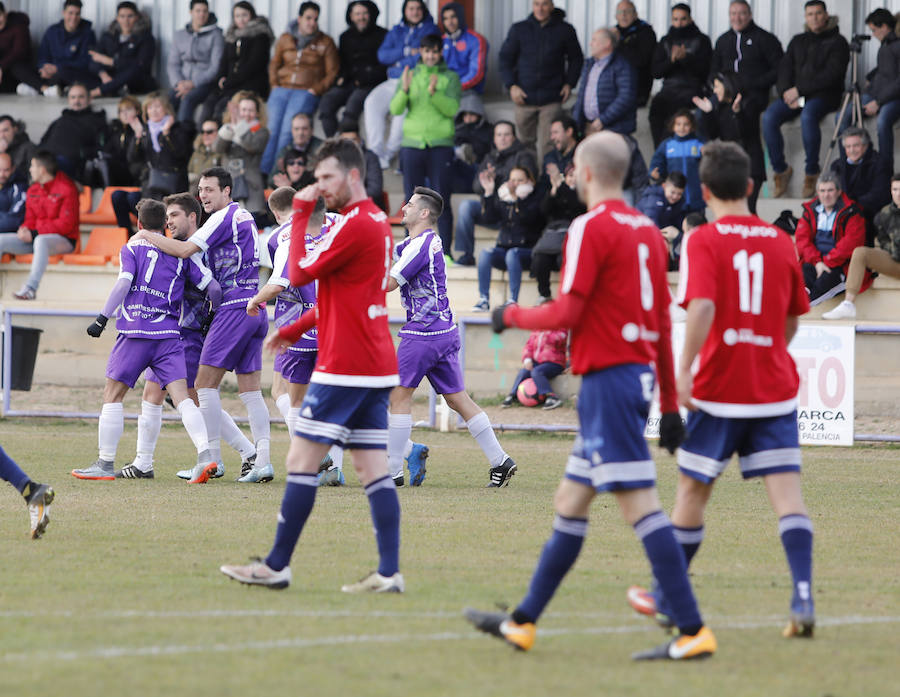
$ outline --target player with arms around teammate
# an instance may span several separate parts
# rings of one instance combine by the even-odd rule
[[[148,370],[145,375],[141,414],[138,420],[136,455],[132,462],[116,472],[116,478],[137,479],[154,479],[154,453],[162,422],[162,407],[166,394],[153,370]],[[189,395],[194,402],[198,403],[195,384],[205,334],[213,317],[206,291],[186,283],[179,322],[185,356],[186,376]],[[198,200],[188,193],[168,195],[164,200],[166,207],[166,225],[173,239],[184,240],[189,238],[196,232],[202,212]],[[229,414],[222,410],[222,436],[241,455],[243,462],[242,468],[250,469],[255,459],[255,448],[237,426]],[[195,468],[190,467],[176,473],[181,479],[192,480]],[[210,478],[221,477],[224,472],[223,466],[220,473],[211,474]]]
[[[223,300],[206,335],[195,382],[200,406],[206,425],[214,460],[209,476],[222,472],[220,446],[222,409],[218,389],[225,372],[233,370],[236,374],[240,399],[246,406],[257,456],[253,468],[255,474],[248,480],[249,472],[240,478],[245,481],[271,481],[275,474],[270,461],[270,416],[261,390],[262,346],[268,327],[266,315],[250,317],[245,312],[247,301],[255,295],[259,284],[257,230],[251,214],[231,200],[232,180],[230,173],[223,168],[215,167],[202,172],[198,187],[199,197],[204,209],[211,217],[188,241],[156,236],[142,237],[167,253],[185,259],[198,252],[205,253],[214,277],[223,288]]]
[[[569,229],[559,299],[528,310],[514,305],[496,309],[493,314],[495,332],[511,326],[533,329],[571,328],[571,370],[583,376],[578,402],[580,429],[555,498],[556,515],[552,534],[541,555],[528,593],[512,614],[466,610],[466,616],[476,627],[526,651],[535,642],[536,622],[580,552],[587,530],[590,504],[598,492],[613,491],[624,517],[642,542],[656,578],[671,599],[678,636],[658,647],[632,655],[636,659],[689,659],[712,655],[718,647],[713,633],[703,624],[671,523],[661,508],[655,485],[655,466],[643,436],[655,379],[654,364],[658,373],[662,416],[659,444],[673,452],[683,437],[683,425],[677,410],[670,335],[669,292],[666,278],[667,252],[664,240],[652,221],[624,203],[622,185],[630,160],[630,150],[622,136],[605,131],[583,140],[574,155],[577,189],[589,212],[575,219]]]
[[[221,298],[221,292],[209,269],[203,265],[199,256],[184,260],[163,253],[136,235],[120,252],[121,270],[104,308],[87,330],[89,335],[96,338],[101,335],[109,318],[118,309],[120,313],[116,326],[119,333],[108,360],[102,410],[99,421],[99,458],[91,467],[73,470],[71,475],[84,480],[115,480],[114,462],[118,443],[124,430],[123,398],[144,371],[150,367],[171,395],[185,427],[198,452],[194,481],[206,482],[200,474],[216,467],[212,459],[202,414],[188,395],[184,352],[178,324],[186,280],[201,290],[207,290],[214,303]],[[162,236],[166,213],[164,203],[144,198],[138,205],[138,224],[143,235]]]
[[[399,287],[408,322],[399,330],[400,343],[397,353],[401,384],[392,391],[390,403],[388,454],[392,478],[403,481],[403,457],[409,457],[410,483],[414,486],[421,484],[425,474],[424,462],[416,456],[423,446],[410,442],[412,423],[411,413],[412,396],[424,376],[436,391],[444,396],[449,406],[466,420],[467,427],[490,462],[489,487],[506,486],[518,467],[500,445],[487,416],[467,394],[459,361],[460,338],[447,297],[445,263],[441,240],[435,229],[445,203],[439,193],[426,187],[416,187],[409,201],[402,209],[402,222],[410,235],[396,247],[387,287],[389,291]]]
[[[769,500],[778,518],[778,527],[793,579],[791,618],[783,636],[812,637],[814,626],[814,604],[811,592],[813,530],[804,504],[800,484],[801,453],[799,448],[796,401],[800,378],[787,348],[809,303],[797,257],[789,237],[749,213],[746,197],[753,188],[747,155],[735,144],[714,141],[704,147],[700,170],[703,197],[717,220],[691,232],[682,248],[679,302],[687,311],[685,342],[678,369],[678,396],[681,404],[691,410],[687,423],[687,437],[677,455],[680,473],[672,521],[689,565],[704,538],[704,511],[714,484],[736,451],[743,478],[762,477]],[[647,594],[634,587],[628,592],[631,605],[645,614],[668,614],[668,592]],[[699,367],[695,376],[690,368],[699,354]]]
[[[267,245],[273,264],[272,274],[267,282],[247,304],[246,311],[251,316],[258,314],[266,302],[275,299],[274,321],[276,329],[292,324],[301,314],[314,310],[316,298],[316,286],[314,282],[297,287],[291,286],[288,277],[288,263],[292,231],[292,201],[296,191],[290,187],[279,187],[268,197],[268,204],[279,226],[270,235]],[[275,358],[272,393],[291,434],[297,430],[295,423],[299,417],[302,400],[306,393],[311,375],[315,367],[318,347],[317,330],[313,328],[303,333],[296,343]],[[342,469],[343,448],[332,446],[320,469],[319,483],[337,486],[344,484]],[[311,251],[323,235],[325,216],[324,202],[320,199],[309,219],[305,239],[307,251]]]
[[[351,450],[353,466],[368,496],[380,561],[378,569],[357,582],[342,587],[343,592],[402,592],[405,584],[399,570],[399,539],[400,507],[395,485],[389,474],[385,453],[388,437],[387,408],[391,388],[398,384],[396,357],[387,319],[386,292],[393,242],[386,216],[366,195],[364,186],[365,168],[363,153],[356,144],[344,139],[330,139],[321,146],[315,171],[317,183],[300,190],[294,198],[293,236],[290,249],[289,280],[295,287],[319,280],[317,311],[305,313],[293,324],[282,328],[266,342],[269,347],[285,350],[313,325],[318,324],[319,354],[287,457],[287,480],[274,545],[266,559],[246,566],[222,566],[222,573],[244,583],[284,589],[291,578],[289,561],[300,534],[315,502],[317,467],[332,444],[339,444]],[[343,215],[311,253],[306,253],[305,236],[308,220],[320,195],[328,208]]]

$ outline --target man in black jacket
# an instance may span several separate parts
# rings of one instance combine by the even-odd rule
[[[40,149],[50,151],[56,156],[60,170],[76,181],[82,181],[86,161],[96,156],[104,145],[107,133],[107,124],[105,111],[91,109],[91,99],[86,86],[78,82],[69,87],[67,95],[68,108],[63,110],[61,116],[50,124],[39,145]]]
[[[711,77],[721,74],[729,78],[736,92],[735,97],[740,97],[737,108],[736,116],[743,142],[752,162],[763,162],[762,140],[760,133],[760,117],[768,105],[770,88],[776,83],[778,65],[783,53],[781,43],[774,35],[755,24],[748,0],[731,0],[729,7],[729,17],[730,29],[717,39],[713,52],[710,73]],[[751,200],[755,202],[758,190],[764,180],[764,175],[762,179],[754,178],[756,190]]]
[[[578,82],[583,61],[583,54],[574,28],[564,20],[566,12],[553,6],[552,0],[532,0],[532,13],[526,20],[513,24],[499,52],[500,73],[504,86],[509,90],[511,99],[515,104],[515,119],[521,142],[528,148],[536,150],[539,160],[547,149],[551,122],[568,99]]]
[[[378,7],[370,0],[362,0],[348,4],[346,15],[346,21],[349,27],[339,38],[340,72],[334,85],[323,95],[319,104],[319,115],[326,138],[333,136],[338,127],[337,111],[344,106],[343,119],[358,121],[366,98],[373,88],[387,79],[386,67],[378,61],[377,53],[387,33],[386,29],[376,24],[379,13]]]
[[[876,125],[880,154],[888,161],[890,171],[893,171],[893,152],[894,148],[893,125],[900,117],[900,37],[896,33],[896,18],[889,10],[881,8],[873,11],[866,18],[866,24],[873,36],[882,43],[878,51],[876,68],[867,75],[868,84],[862,98],[864,114],[868,116],[877,115]],[[850,121],[849,111],[845,116],[842,127],[846,128]]]
[[[845,129],[840,138],[846,156],[835,159],[830,168],[840,178],[841,190],[856,203],[866,220],[867,241],[871,243],[874,238],[874,217],[891,199],[890,190],[892,173],[890,163],[885,156],[872,148],[868,132],[863,128],[854,127]]]
[[[631,0],[621,0],[616,7],[616,29],[619,35],[619,40],[617,46],[619,53],[629,61],[635,69],[637,74],[637,107],[643,107],[647,103],[653,83],[652,64],[657,38],[652,26],[645,21],[638,18],[637,12],[634,4]]]
[[[649,113],[650,126],[655,149],[665,137],[665,127],[667,122],[679,108],[693,108],[692,98],[701,92],[709,74],[712,49],[710,39],[697,28],[691,16],[690,6],[679,2],[671,9],[671,27],[666,35],[658,42],[653,56],[652,67],[653,77],[664,81],[662,89],[652,100]]]
[[[803,198],[811,198],[814,194],[819,172],[819,153],[821,142],[820,120],[828,113],[836,110],[840,104],[849,57],[849,45],[839,32],[837,17],[828,16],[824,0],[808,0],[805,5],[806,30],[792,38],[778,68],[777,91],[780,99],[772,103],[764,113],[762,121],[763,133],[774,173],[774,198],[785,195],[793,170],[788,166],[784,152],[784,141],[780,129],[782,124],[801,115],[801,130],[806,159],[804,183],[802,193]]]
[[[156,89],[157,84],[151,73],[155,51],[155,40],[152,34],[149,18],[138,10],[134,2],[127,0],[118,4],[116,18],[102,35],[96,49],[87,51],[91,58],[89,70],[99,78],[101,85],[91,90],[91,97],[116,95],[125,87],[131,94],[143,94]]]

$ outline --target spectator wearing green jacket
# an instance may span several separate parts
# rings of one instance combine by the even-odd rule
[[[458,74],[447,66],[442,57],[442,41],[440,36],[434,34],[423,37],[420,46],[420,60],[413,69],[405,67],[396,92],[390,103],[390,114],[400,115],[407,111],[403,126],[403,136],[400,160],[403,175],[405,200],[409,200],[415,187],[425,185],[437,191],[447,203],[450,197],[449,168],[454,156],[455,116],[458,110],[461,96],[461,86]],[[453,223],[451,206],[445,204],[444,211],[438,221],[438,232],[446,254],[451,247]]]

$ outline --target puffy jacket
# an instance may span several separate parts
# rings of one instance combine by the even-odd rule
[[[893,31],[886,35],[878,51],[876,68],[867,75],[868,83],[866,92],[873,97],[878,104],[882,105],[888,102],[900,99],[900,37]]]
[[[22,225],[25,215],[25,208],[28,185],[26,180],[13,175],[0,190],[0,233],[14,232]]]
[[[30,19],[25,13],[20,12],[8,11],[6,15],[6,24],[0,32],[0,70],[6,72],[14,65],[20,63],[30,63],[32,54],[29,29]]]
[[[64,109],[61,116],[50,124],[41,141],[40,146],[55,154],[83,164],[86,160],[94,157],[104,148],[108,131],[105,111],[88,108],[81,110]]]
[[[430,67],[420,62],[413,71],[409,92],[405,92],[400,83],[390,103],[390,112],[395,115],[403,114],[408,108],[409,112],[404,119],[402,146],[419,149],[430,147],[453,146],[455,133],[454,118],[458,110],[461,93],[459,75],[442,61],[438,65]],[[429,94],[429,84],[433,74],[438,76],[434,94]]]
[[[777,80],[777,92],[779,96],[792,87],[796,87],[801,95],[807,98],[824,98],[832,111],[839,103],[844,88],[845,76],[849,59],[849,47],[847,41],[839,32],[837,16],[831,16],[824,30],[818,34],[808,30],[793,37],[789,43],[786,51],[779,64]]]
[[[900,209],[892,202],[883,208],[875,217],[874,225],[876,232],[876,240],[879,247],[890,254],[894,261],[900,262]]]
[[[386,66],[388,79],[399,78],[405,67],[414,68],[418,60],[418,49],[422,38],[431,34],[439,35],[440,32],[434,22],[426,6],[423,19],[419,24],[412,26],[407,24],[405,19],[397,23],[387,34],[377,52],[378,59],[382,65]],[[402,15],[405,18],[405,10],[408,0],[404,0]],[[411,53],[415,49],[417,53]]]
[[[479,171],[487,169],[489,165],[493,166],[495,174],[494,180],[496,188],[506,182],[512,169],[518,167],[526,167],[536,178],[539,174],[535,154],[516,139],[510,147],[502,151],[492,148],[488,154],[482,161],[479,167]],[[475,193],[482,193],[483,189],[477,176],[472,186]]]
[[[817,197],[803,204],[803,211],[795,232],[795,242],[801,262],[813,265],[821,261],[831,269],[842,267],[846,275],[849,268],[849,262],[854,249],[865,244],[865,221],[859,209],[854,202],[843,193],[836,204],[837,212],[832,230],[835,246],[824,258],[814,244],[817,230],[817,214],[814,208],[820,203]]]
[[[380,11],[376,4],[370,0],[358,0],[347,5],[346,20],[349,28],[340,35],[339,42],[340,69],[338,84],[346,84],[362,88],[371,88],[386,80],[387,76],[386,68],[379,62],[378,51],[388,33],[386,29],[376,24]],[[362,32],[358,31],[349,18],[355,5],[364,5],[369,13],[369,23]]]
[[[138,154],[139,141],[136,137],[134,130],[128,125],[124,124],[117,118],[110,123],[109,136],[103,149],[108,158],[110,185],[129,186],[138,186],[144,177],[147,162]]]
[[[637,77],[634,68],[629,61],[624,58],[618,50],[611,54],[609,63],[601,73],[597,83],[596,102],[600,113],[598,117],[603,124],[604,129],[623,134],[633,133],[636,127],[637,94],[636,83]],[[583,130],[588,120],[585,114],[585,97],[590,73],[597,60],[590,56],[584,63],[581,74],[577,99],[572,113],[579,130]]]
[[[333,40],[321,31],[317,31],[303,49],[298,52],[296,35],[298,24],[297,20],[293,20],[289,26],[289,31],[279,37],[268,69],[271,86],[288,88],[310,90],[320,97],[335,82],[339,71],[339,54]]]
[[[75,32],[69,34],[65,29],[62,21],[48,27],[41,41],[38,53],[37,69],[48,63],[60,67],[66,67],[87,70],[90,63],[90,57],[88,51],[94,49],[96,41],[91,22],[82,18]]]
[[[492,147],[493,131],[493,126],[486,120],[483,105],[480,99],[469,95],[463,97],[460,102],[459,109],[455,118],[455,129],[454,143],[457,147],[468,143],[472,147],[476,160],[480,162],[490,151]],[[465,110],[480,115],[479,120],[468,124],[464,122],[462,114]]]
[[[104,96],[116,94],[122,87],[137,79],[142,81],[141,87],[151,91],[156,86],[151,74],[155,52],[155,40],[151,32],[151,24],[149,18],[142,13],[138,13],[138,18],[133,30],[127,41],[121,41],[121,29],[116,21],[111,22],[107,30],[101,37],[96,49],[100,53],[114,59],[114,65],[110,67],[90,60],[90,70],[98,75],[102,71],[107,71],[113,79],[109,82],[100,84],[99,89]]]
[[[495,246],[502,249],[517,248],[532,248],[541,235],[545,222],[540,212],[542,195],[536,186],[527,197],[510,201],[503,200],[505,183],[496,189],[492,195],[487,197],[482,195],[482,219],[485,224],[499,223],[499,232]]]
[[[665,196],[663,185],[655,185],[646,188],[635,208],[653,221],[656,226],[661,229],[672,225],[680,230],[684,217],[684,197],[674,204],[670,204]]]
[[[478,93],[483,93],[487,66],[489,45],[484,36],[468,28],[463,6],[456,2],[449,2],[441,7],[441,12],[449,10],[454,11],[459,22],[459,29],[455,36],[443,34],[443,57],[448,66],[459,74],[463,90],[474,90]]]
[[[712,53],[712,47],[709,37],[701,32],[693,22],[685,27],[671,27],[666,35],[660,39],[656,47],[652,63],[653,78],[664,79],[663,90],[676,90],[680,92],[689,92],[693,95],[700,93],[706,82],[709,72]],[[675,62],[671,61],[672,47],[684,45],[686,50],[686,57]]]
[[[243,29],[236,29],[234,25],[230,26],[224,37],[224,49],[216,80],[224,78],[223,91],[252,90],[264,99],[268,97],[270,87],[267,74],[270,50],[275,37],[266,17],[258,16],[249,21]]]
[[[45,184],[35,183],[30,186],[27,192],[26,209],[24,225],[31,230],[36,230],[38,234],[59,234],[76,242],[79,234],[80,214],[78,192],[72,181],[63,172],[57,172],[53,180]]]
[[[784,53],[779,38],[752,22],[740,34],[730,29],[718,38],[713,51],[710,72],[710,78],[720,73],[730,76],[736,90],[742,94],[742,107],[760,111],[764,110],[769,101],[769,90],[775,84],[779,62]]]
[[[876,213],[891,201],[890,182],[892,174],[889,160],[881,155],[870,145],[859,162],[855,164],[848,163],[846,157],[839,157],[831,164],[831,170],[840,177],[841,189],[858,207],[869,222],[873,220]]]
[[[195,86],[205,85],[214,81],[220,66],[224,49],[224,39],[222,31],[216,24],[217,20],[214,13],[210,13],[208,23],[195,32],[190,22],[184,29],[175,32],[167,61],[167,71],[170,84],[174,85],[183,80],[191,80]]]
[[[540,208],[541,213],[548,224],[570,222],[586,212],[586,206],[579,198],[577,192],[570,188],[564,181],[558,187],[555,195],[551,194],[552,188],[547,190],[541,203]]]
[[[560,91],[565,83],[574,89],[578,82],[583,62],[583,54],[574,27],[564,20],[566,13],[559,8],[554,8],[544,26],[536,20],[533,14],[524,20],[513,24],[500,50],[499,61],[501,78],[506,89],[517,84],[526,94],[526,105],[545,105],[561,101]]]
[[[669,172],[676,170],[680,171],[687,177],[687,185],[684,197],[684,206],[685,212],[705,209],[700,187],[699,166],[703,142],[694,135],[690,134],[684,137],[673,135],[662,142],[651,159],[649,168],[651,172],[658,168],[661,181],[665,179]]]
[[[522,360],[532,359],[535,364],[550,362],[565,366],[567,362],[568,331],[560,329],[554,330],[536,330],[531,333],[523,349]]]
[[[626,28],[616,26],[620,38],[617,48],[618,52],[632,64],[637,74],[637,100],[638,106],[644,106],[648,101],[653,82],[652,67],[652,61],[657,41],[656,35],[651,25],[642,20],[637,20]]]
[[[16,122],[17,131],[12,141],[7,147],[6,152],[10,155],[15,171],[15,176],[23,178],[27,181],[29,178],[29,170],[31,159],[37,149],[34,143],[30,139],[27,133],[25,124],[22,120]]]

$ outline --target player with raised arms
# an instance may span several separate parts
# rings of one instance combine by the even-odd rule
[[[116,471],[116,478],[137,479],[154,479],[154,453],[162,423],[162,408],[166,394],[152,370],[148,370],[145,374],[141,413],[138,420],[136,454],[131,463]],[[186,283],[179,322],[185,357],[188,392],[194,402],[198,403],[196,390],[194,386],[205,334],[212,319],[212,314],[206,292],[197,289]],[[163,201],[166,206],[166,226],[173,238],[181,240],[190,238],[198,228],[198,222],[202,213],[198,200],[187,192],[168,196]],[[222,437],[241,455],[243,462],[242,468],[250,469],[255,459],[255,448],[238,427],[230,415],[222,410]],[[176,472],[180,478],[190,480],[193,476],[194,467]],[[211,475],[212,479],[225,473],[223,466],[221,472]]]
[[[462,369],[459,362],[460,339],[447,296],[444,251],[435,227],[445,204],[439,193],[426,187],[416,187],[412,196],[402,209],[402,222],[410,235],[396,247],[387,287],[389,292],[399,287],[408,322],[399,330],[400,342],[397,355],[401,384],[392,391],[390,403],[388,455],[392,478],[402,483],[404,457],[408,457],[411,486],[419,486],[426,475],[421,453],[424,446],[410,442],[412,397],[423,377],[427,377],[436,391],[444,396],[449,406],[464,418],[468,429],[489,461],[489,487],[500,487],[508,484],[517,467],[499,443],[487,416],[465,391]]]
[[[292,201],[296,191],[288,186],[275,189],[268,198],[268,204],[279,226],[269,236],[267,245],[273,264],[272,274],[267,282],[247,304],[247,313],[253,316],[259,313],[267,301],[275,300],[274,322],[276,329],[292,324],[302,314],[313,310],[316,299],[316,283],[309,283],[299,287],[291,286],[288,277],[288,263],[292,232]],[[302,400],[306,393],[311,375],[315,367],[318,348],[317,330],[313,328],[304,333],[297,342],[275,358],[272,394],[291,434],[295,433]],[[334,444],[320,467],[319,484],[341,486],[344,482],[342,470],[343,448]],[[309,219],[305,239],[308,253],[319,242],[327,229],[324,202],[320,199]],[[335,222],[336,216],[329,215],[328,226]]]
[[[524,651],[533,647],[537,621],[579,554],[587,532],[590,504],[598,492],[612,491],[623,515],[642,542],[654,575],[671,600],[678,635],[660,646],[632,655],[636,659],[687,659],[711,656],[718,648],[713,632],[703,624],[671,522],[662,510],[655,486],[655,466],[643,436],[657,372],[662,414],[659,445],[674,452],[685,430],[677,409],[671,345],[666,245],[661,233],[648,218],[624,203],[622,186],[631,156],[626,141],[618,134],[603,131],[582,141],[574,155],[577,189],[589,212],[575,219],[569,228],[559,298],[540,307],[525,309],[513,304],[495,310],[492,316],[495,332],[511,326],[532,329],[571,329],[571,360],[573,373],[583,375],[577,404],[580,428],[555,497],[556,515],[551,536],[541,553],[528,593],[512,614],[466,609],[466,617],[480,630],[493,635]]]
[[[801,457],[796,409],[799,375],[787,348],[810,304],[791,238],[749,212],[747,198],[753,187],[748,156],[735,144],[715,141],[704,146],[700,170],[702,195],[717,220],[691,231],[682,248],[679,302],[687,311],[684,348],[681,355],[677,381],[679,402],[689,410],[686,439],[678,453],[679,478],[672,520],[689,565],[704,538],[704,511],[715,482],[736,452],[743,478],[762,477],[778,526],[793,581],[789,623],[783,633],[785,637],[812,637],[815,621],[811,587],[813,531],[802,497],[800,481]],[[665,587],[652,594],[634,586],[627,593],[631,606],[645,614],[655,614],[665,624],[671,603]],[[692,365],[699,355],[699,367],[694,375]]]
[[[120,274],[102,311],[87,329],[89,335],[97,339],[104,331],[109,317],[119,311],[116,328],[119,333],[108,360],[102,408],[98,424],[99,457],[92,466],[72,471],[72,475],[82,480],[112,480],[116,478],[113,466],[118,443],[124,430],[123,398],[147,368],[151,368],[159,381],[172,397],[184,425],[198,452],[196,473],[215,468],[202,415],[188,393],[185,361],[179,324],[186,281],[208,294],[214,307],[221,301],[222,291],[199,255],[186,259],[177,258],[161,252],[146,240],[147,236],[163,237],[167,209],[162,202],[142,198],[137,207],[140,236],[136,235],[120,251]]]
[[[224,297],[205,338],[195,383],[200,406],[207,428],[214,460],[208,472],[201,472],[197,479],[204,480],[225,470],[221,462],[220,440],[222,407],[218,389],[225,372],[233,370],[236,374],[240,400],[245,404],[257,455],[251,471],[241,477],[239,481],[269,481],[275,476],[270,460],[270,415],[261,390],[262,346],[268,327],[267,316],[249,317],[245,311],[247,301],[255,295],[259,284],[257,232],[252,215],[231,199],[232,177],[228,171],[220,167],[214,167],[202,172],[198,187],[200,202],[210,218],[189,240],[178,240],[161,236],[146,236],[141,231],[135,236],[147,240],[168,254],[185,259],[199,252],[205,253],[214,277],[223,288]]]
[[[353,465],[368,497],[379,555],[379,568],[355,583],[342,586],[343,592],[403,592],[404,581],[399,569],[400,506],[395,485],[389,474],[386,455],[388,402],[391,389],[398,384],[396,355],[387,320],[386,293],[393,242],[386,215],[367,197],[364,186],[365,162],[359,146],[344,139],[329,139],[320,147],[315,171],[316,183],[296,193],[288,278],[293,287],[319,280],[317,310],[303,314],[295,323],[281,328],[267,340],[267,347],[284,351],[314,325],[318,325],[319,354],[286,460],[288,476],[273,548],[265,559],[243,566],[224,565],[220,571],[237,581],[272,588],[287,588],[291,579],[289,561],[315,500],[317,468],[332,444],[339,444],[351,450]],[[328,209],[337,211],[343,216],[312,252],[306,252],[305,237],[309,218],[320,195]]]

